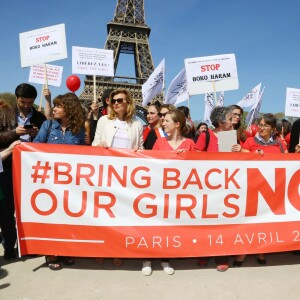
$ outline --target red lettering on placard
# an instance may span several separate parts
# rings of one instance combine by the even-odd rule
[[[143,167],[138,167],[134,169],[131,174],[131,181],[134,187],[139,188],[145,188],[150,187],[151,183],[151,177],[147,176],[141,176],[140,179],[144,180],[145,183],[144,184],[138,183],[137,182],[135,177],[138,172],[140,171],[144,171],[148,173],[150,170],[149,168]]]
[[[273,213],[277,215],[285,214],[285,197],[286,175],[286,169],[282,168],[275,168],[275,189],[273,190],[268,181],[262,174],[258,168],[248,168],[247,171],[247,194],[246,209],[245,216],[256,216],[258,208],[258,198],[260,193],[263,197]]]
[[[225,169],[225,189],[228,189],[229,187],[229,183],[232,182],[232,183],[235,187],[236,189],[240,189],[240,187],[238,183],[237,182],[234,177],[238,172],[240,169],[233,170],[235,171],[230,175],[229,174],[229,170],[227,169]]]
[[[82,203],[81,208],[79,212],[71,212],[69,208],[69,191],[65,190],[64,192],[63,199],[63,204],[64,210],[67,215],[71,217],[80,217],[85,213],[87,205],[87,193],[86,191],[82,191],[82,197],[81,199]],[[79,201],[78,197],[77,196],[76,201]],[[75,199],[73,198],[72,198],[71,201]]]
[[[76,173],[76,185],[80,185],[81,183],[80,179],[85,179],[87,184],[88,183],[90,186],[94,186],[94,185],[90,178],[91,177],[95,174],[95,170],[93,166],[89,164],[77,164]],[[89,172],[87,173],[83,173],[84,168],[85,169]]]
[[[287,192],[288,198],[293,207],[300,211],[300,197],[299,193],[300,175],[300,170],[299,170],[295,172],[291,178],[289,183]]]
[[[102,186],[103,182],[103,173],[104,167],[103,165],[99,165],[99,171],[98,175],[99,173],[98,180],[98,186]]]
[[[153,200],[157,199],[156,198],[156,196],[150,193],[145,193],[140,195],[134,200],[133,207],[134,211],[136,214],[138,216],[142,218],[149,218],[153,217],[157,215],[157,205],[149,205],[149,204],[145,206],[147,210],[148,209],[151,211],[148,213],[144,213],[140,211],[139,206],[140,202],[144,199],[147,198]]]
[[[169,194],[166,194],[164,197],[164,212],[163,216],[166,220],[169,216]]]
[[[172,168],[164,168],[163,173],[163,188],[166,189],[175,189],[180,187],[180,180],[178,179],[180,175],[180,171],[178,169]],[[174,183],[171,185],[172,181]]]
[[[50,215],[56,210],[58,203],[57,199],[54,193],[51,191],[47,189],[38,189],[32,194],[31,199],[31,205],[34,211],[38,214],[43,216],[47,216]],[[43,210],[39,209],[36,203],[36,201],[37,197],[43,195],[44,198],[46,196],[42,194],[45,194],[49,196],[52,202],[51,208],[47,210]]]
[[[36,42],[39,43],[40,42],[47,41],[48,40],[50,36],[48,34],[47,36],[43,36],[36,38]]]
[[[70,173],[72,169],[72,168],[71,164],[67,163],[59,162],[55,162],[54,165],[54,184],[70,184],[72,181],[72,177]],[[59,175],[60,177],[64,177],[66,179],[59,179]],[[64,168],[66,169],[63,169]]]
[[[126,187],[127,183],[127,166],[123,166],[123,172],[122,177],[119,175],[113,166],[109,165],[108,168],[108,173],[107,178],[108,176],[107,184],[108,186],[112,186],[113,177],[114,178],[122,185],[120,186]]]
[[[181,216],[181,212],[184,211],[189,215],[191,219],[195,219],[197,217],[193,214],[192,210],[196,207],[197,203],[197,199],[192,195],[184,195],[178,194],[176,197],[176,216],[175,214],[176,219],[179,219]],[[182,201],[186,202],[187,199],[191,200],[191,204],[189,205],[183,205]]]
[[[201,68],[201,72],[212,71],[218,70],[220,68],[220,64],[212,64],[208,65],[202,65]]]
[[[116,201],[116,197],[112,194],[107,192],[95,192],[94,197],[94,216],[96,219],[99,215],[99,211],[100,209],[104,209],[111,218],[115,218],[116,217],[112,211],[111,208],[115,205]],[[100,204],[99,202],[100,198],[106,198],[110,199],[110,202],[105,204]]]
[[[197,185],[199,189],[203,189],[203,187],[197,171],[197,170],[193,168],[190,173],[185,183],[182,188],[182,189],[186,189],[189,185]]]
[[[216,173],[220,174],[223,172],[219,169],[215,168],[210,170],[206,173],[205,178],[205,183],[208,188],[214,190],[214,189],[218,189],[222,187],[222,185],[221,184],[213,185],[209,182],[209,177],[212,173]]]
[[[208,207],[208,196],[209,195],[205,194],[203,196],[203,201],[202,214],[202,218],[218,218],[218,214],[209,214],[207,213]]]
[[[239,206],[235,204],[234,204],[229,201],[231,198],[238,199],[240,198],[240,196],[236,194],[228,194],[224,199],[224,205],[229,208],[233,209],[234,212],[232,213],[223,212],[222,215],[227,218],[231,218],[235,217],[239,214],[240,210]]]

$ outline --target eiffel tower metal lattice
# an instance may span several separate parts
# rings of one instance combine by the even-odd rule
[[[117,3],[113,20],[107,24],[108,35],[104,48],[114,51],[114,69],[116,73],[120,54],[123,53],[133,55],[134,57],[135,77],[125,77],[121,76],[107,77],[96,76],[96,94],[97,98],[101,97],[104,90],[108,89],[125,88],[130,91],[137,107],[137,114],[145,121],[145,108],[142,107],[142,85],[148,78],[154,70],[154,67],[148,39],[151,31],[150,27],[145,24],[144,9],[144,0],[118,0]],[[86,75],[84,90],[80,96],[81,101],[86,105],[90,104],[93,99],[93,76]],[[155,99],[162,101],[162,95],[159,95]]]

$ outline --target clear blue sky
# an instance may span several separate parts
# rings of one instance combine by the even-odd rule
[[[150,41],[150,47],[155,66],[165,57],[166,63],[166,88],[184,65],[184,58],[197,57],[232,53],[236,55],[239,84],[239,90],[225,92],[225,105],[237,103],[247,92],[260,82],[266,87],[261,112],[284,112],[286,87],[300,88],[300,55],[299,22],[300,0],[254,0],[250,1],[242,0],[145,0],[145,6],[146,24],[151,28]],[[19,33],[58,24],[64,23],[66,27],[68,58],[49,63],[64,66],[63,82],[60,88],[50,87],[54,96],[68,91],[65,85],[66,78],[72,74],[71,60],[72,46],[103,48],[107,37],[106,24],[112,20],[117,0],[61,1],[54,0],[50,1],[38,0],[24,1],[0,1],[0,27],[2,40],[0,50],[0,92],[12,92],[19,83],[28,81],[29,73],[29,68],[20,68]],[[204,107],[204,95],[199,95],[191,98],[190,105],[193,120],[202,120]],[[117,75],[133,75],[133,63],[128,63],[126,56],[121,56]],[[83,84],[77,93],[79,96],[84,86],[84,75],[79,75]],[[40,93],[41,85],[35,85]]]

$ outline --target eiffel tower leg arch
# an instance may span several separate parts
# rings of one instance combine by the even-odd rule
[[[145,123],[147,123],[146,114],[146,108],[142,104],[142,85],[154,71],[154,66],[149,44],[149,37],[151,30],[145,23],[144,8],[144,0],[117,0],[117,3],[113,20],[107,24],[107,30],[108,34],[104,48],[114,51],[114,66],[116,72],[120,55],[122,53],[133,55],[134,59],[135,77],[121,76],[108,77],[96,76],[96,97],[100,99],[103,94],[104,90],[109,89],[125,88],[130,91],[137,107],[137,116]],[[80,96],[81,101],[87,106],[91,104],[93,99],[93,76],[86,76],[84,90]],[[158,95],[153,101],[163,101],[162,95]]]

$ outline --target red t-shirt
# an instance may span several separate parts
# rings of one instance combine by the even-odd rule
[[[182,141],[182,142],[177,149],[173,149],[169,143],[166,137],[162,137],[157,139],[152,149],[153,150],[169,150],[173,151],[180,150],[192,151],[196,151],[196,149],[194,141],[188,138]]]
[[[244,143],[242,148],[251,151],[249,152],[254,152],[258,150],[263,150],[264,153],[282,153],[279,143],[281,143],[283,151],[286,151],[287,149],[286,145],[282,142],[277,140],[273,143],[275,144],[269,144],[265,145],[260,143],[259,142],[255,137],[249,137]]]
[[[152,129],[148,126],[146,126],[145,128],[144,126],[143,135],[143,140],[146,141],[148,135],[151,130]]]
[[[284,139],[287,146],[288,149],[290,144],[291,133],[288,133],[285,137]]]
[[[218,147],[218,139],[217,137],[212,130],[208,129],[209,139],[209,143],[206,151],[209,152],[219,152]],[[205,151],[206,141],[206,133],[204,132],[202,132],[199,136],[196,143],[196,149],[200,151]]]

